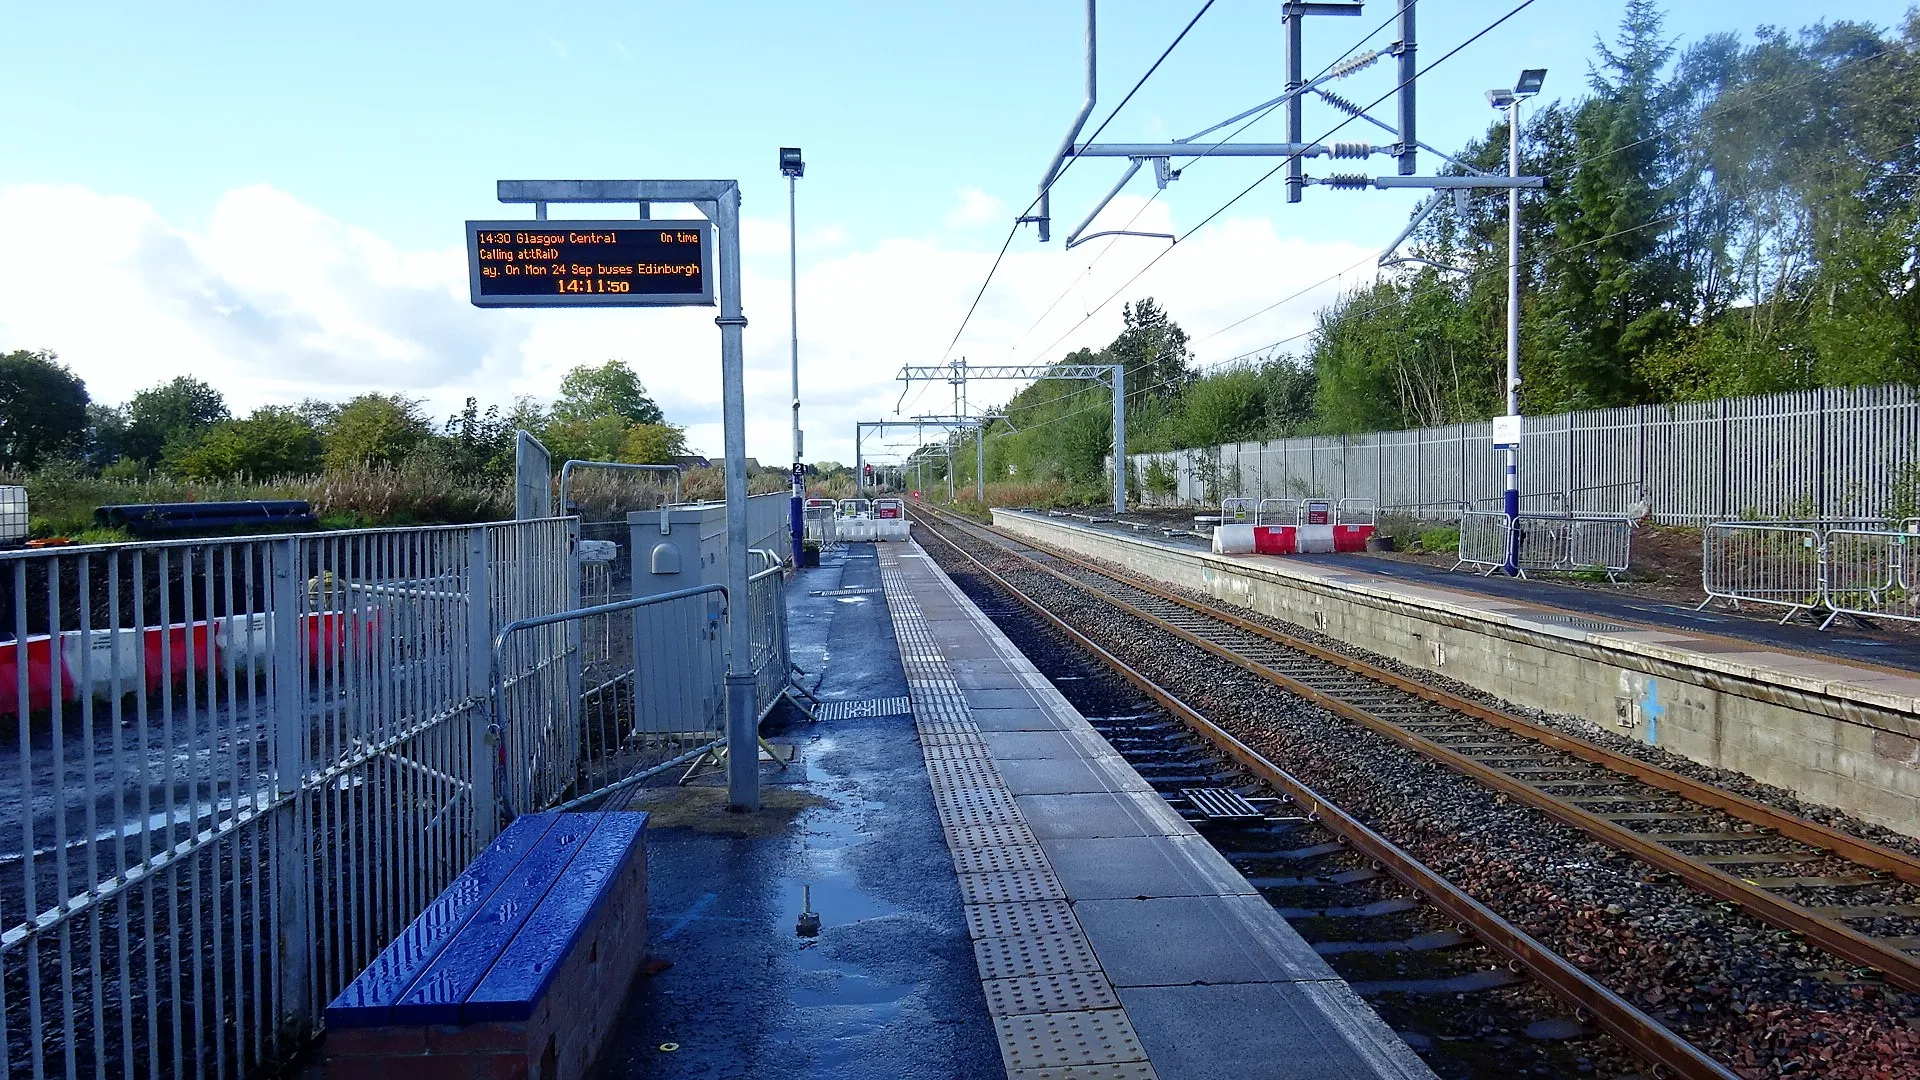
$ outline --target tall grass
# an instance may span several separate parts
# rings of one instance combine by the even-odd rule
[[[265,481],[190,481],[159,475],[130,478],[104,478],[70,465],[55,465],[24,474],[0,474],[0,483],[27,487],[32,536],[89,540],[125,539],[121,531],[97,528],[93,511],[102,506],[153,503],[305,499],[325,526],[334,527],[474,522],[512,517],[513,503],[509,486],[417,464],[394,467],[359,467],[306,476],[283,477]]]

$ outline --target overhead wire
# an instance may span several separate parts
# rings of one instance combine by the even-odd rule
[[[1569,174],[1582,167],[1655,140],[1671,136],[1678,129],[1699,126],[1716,117],[1830,77],[1849,66],[1887,57],[1895,51],[1890,48],[1852,57],[1797,81],[1744,96],[1732,102],[1718,102],[1699,116],[1649,134],[1641,138],[1548,170],[1544,175],[1551,177]],[[1686,215],[1683,210],[1600,236],[1528,257],[1522,261],[1531,266],[1621,236],[1677,221]],[[1198,339],[1203,342],[1313,291],[1359,268],[1373,256],[1355,263]],[[1215,362],[1196,366],[1191,373],[1198,374],[1257,357],[1315,333],[1310,328]],[[1467,273],[1468,279],[1477,279],[1508,270],[1506,261]],[[1026,425],[1021,431],[1036,430],[1066,417],[1057,417]],[[1095,388],[1087,385],[1044,404],[1050,405]],[[1420,298],[1441,290],[1445,285],[1435,284],[1418,291],[1415,296]],[[1173,384],[1169,379],[1140,389],[1153,391]],[[1382,309],[1383,304],[1359,309],[1362,317]]]
[[[1026,209],[1016,219],[942,358],[950,356],[969,323],[987,289],[991,283],[1024,217],[1033,210],[1067,172],[1078,159],[1078,154],[1069,153],[1061,166],[1044,185]],[[1217,0],[1206,0],[1173,40],[1088,138],[1088,143],[1097,138],[1159,68]]]
[[[1101,310],[1109,304],[1168,254],[1302,155],[1297,153],[1288,156],[1175,240],[1124,282],[1105,299],[1042,351],[1049,354]],[[1533,4],[1537,0],[1522,0],[1516,6],[1402,82],[1364,107],[1362,111],[1368,110],[1392,97],[1406,85],[1433,70]],[[1350,115],[1313,142],[1322,143],[1358,118]]]
[[[1007,348],[1009,352],[1016,352],[1026,339],[1079,284],[1105,256],[1114,249],[1121,237],[1115,236],[1108,239],[1107,243],[1082,270],[1076,272],[1065,288],[1017,340]],[[1268,117],[1287,101],[1283,100],[1272,103],[1242,123],[1228,134],[1205,146],[1203,150],[1185,162],[1177,171],[1183,173],[1250,128]],[[1414,0],[1403,0],[1403,5],[1305,82],[1309,84],[1320,79],[1365,47],[1371,40],[1394,22]],[[1157,187],[1152,194],[1120,228],[1123,233],[1131,229],[1145,211],[1157,201],[1165,187]]]

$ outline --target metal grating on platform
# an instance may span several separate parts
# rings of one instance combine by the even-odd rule
[[[1051,1068],[1141,1060],[1146,1056],[1124,1012],[1118,1009],[1029,1014],[994,1018],[1009,1070]]]
[[[1265,814],[1233,789],[1207,787],[1203,788],[1181,788],[1179,794],[1208,821],[1256,821],[1264,819]]]
[[[813,597],[831,598],[853,596],[861,596],[881,594],[884,589],[871,587],[849,587],[810,591],[809,595]]]
[[[912,702],[909,696],[897,696],[879,699],[823,701],[815,707],[815,714],[820,721],[828,721],[908,715],[912,713]]]
[[[1635,628],[1621,624],[1570,614],[1537,613],[1528,610],[1518,617],[1534,621],[1564,625],[1571,628],[1599,632],[1625,632]]]
[[[1117,1008],[1118,1000],[1106,978],[1099,972],[1071,972],[1063,974],[984,980],[983,987],[991,1015],[998,1017],[1038,1013],[1080,1011]]]

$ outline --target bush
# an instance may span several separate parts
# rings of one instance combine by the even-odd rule
[[[1458,553],[1460,531],[1458,527],[1449,527],[1428,528],[1420,533],[1419,540],[1423,550],[1436,553]]]

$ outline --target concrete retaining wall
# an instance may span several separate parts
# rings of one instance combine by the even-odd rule
[[[1599,632],[1558,624],[1502,600],[1417,586],[1331,568],[1215,555],[1147,540],[1054,522],[1029,513],[994,511],[995,525],[1052,546],[1104,560],[1146,577],[1181,586],[1328,634],[1373,652],[1470,684],[1518,705],[1577,716],[1704,764],[1736,771],[1910,835],[1920,835],[1920,682],[1888,671],[1792,654],[1742,649],[1724,639],[1638,628]]]

